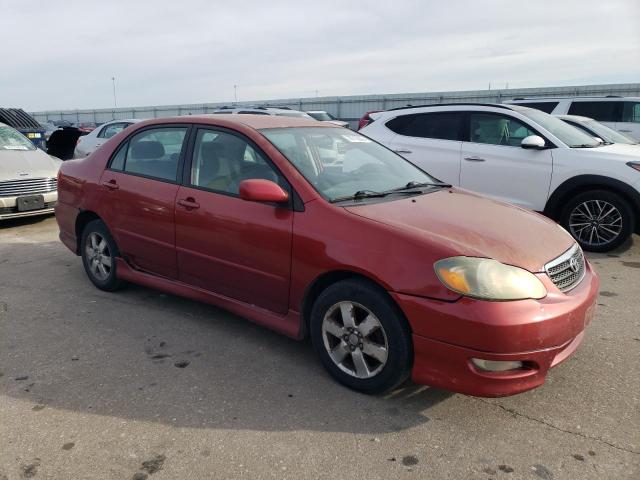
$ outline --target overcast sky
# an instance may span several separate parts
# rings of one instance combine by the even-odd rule
[[[511,88],[602,83],[640,82],[640,1],[634,0],[440,1],[307,1],[105,0],[98,1],[0,0],[0,106],[15,106],[33,110],[113,107],[112,75],[116,80],[118,106],[132,106],[233,101],[235,83],[240,101],[319,96],[479,89],[504,87],[507,82]]]

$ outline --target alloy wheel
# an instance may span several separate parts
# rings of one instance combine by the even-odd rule
[[[107,280],[111,272],[113,259],[106,239],[96,232],[91,232],[88,237],[85,248],[86,256],[91,274],[98,280],[102,282]]]
[[[623,218],[621,213],[617,207],[610,203],[604,200],[588,200],[577,205],[570,214],[569,221],[569,227],[572,235],[581,242],[586,245],[593,246],[599,246],[607,244],[615,240],[622,233],[623,227]]]
[[[364,306],[354,302],[343,301],[335,304],[327,310],[322,323],[322,336],[325,348],[329,356],[336,366],[349,375],[361,379],[372,378],[382,370],[387,362],[388,356],[388,340],[382,324],[374,314]]]

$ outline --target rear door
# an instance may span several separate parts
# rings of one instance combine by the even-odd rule
[[[137,133],[124,143],[115,154],[101,178],[101,187],[103,191],[103,206],[101,213],[114,236],[124,258],[136,268],[169,278],[177,278],[178,274],[175,246],[175,201],[179,186],[178,182],[189,126],[159,126],[147,128]]]
[[[239,196],[239,185],[243,180],[257,178],[272,180],[291,193],[290,186],[265,155],[244,136],[228,130],[203,127],[198,129],[189,155],[190,161],[184,183],[179,189],[176,201],[176,244],[180,281],[284,315],[288,310],[293,218],[292,206],[244,201]]]
[[[539,135],[532,128],[514,117],[498,113],[489,112],[471,111],[468,115],[469,134],[468,141],[463,142],[460,181],[461,187],[507,202],[529,209],[540,211],[544,209],[550,186],[552,171],[552,158],[551,149],[537,150],[523,149],[520,145],[523,138],[532,135]]]
[[[385,126],[397,134],[390,143],[390,148],[430,174],[440,180],[458,186],[460,179],[460,156],[462,145],[464,118],[464,112],[453,111],[455,112],[437,112],[412,114],[399,116],[387,122]]]

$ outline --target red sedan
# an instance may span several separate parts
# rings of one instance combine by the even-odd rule
[[[499,396],[515,394],[542,385],[549,369],[568,357],[577,348],[592,317],[599,284],[597,276],[569,234],[545,217],[443,184],[393,152],[355,132],[304,119],[254,115],[186,116],[141,122],[116,135],[89,157],[63,163],[58,180],[59,201],[55,211],[62,242],[82,259],[88,278],[100,289],[114,291],[127,281],[213,304],[297,339],[310,335],[320,360],[334,378],[351,388],[370,394],[390,390],[411,376],[414,381],[472,395]]]

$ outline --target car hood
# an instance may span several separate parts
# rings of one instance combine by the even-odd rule
[[[575,243],[572,237],[554,222],[539,214],[477,195],[463,190],[453,188],[389,201],[345,207],[350,213],[394,227],[425,243],[425,248],[436,247],[447,256],[466,256],[492,258],[506,264],[517,266],[533,272],[543,272],[545,264],[561,255]]]
[[[0,150],[0,181],[35,178],[47,178],[56,177],[61,163],[61,161],[48,155],[41,150],[37,149],[28,151],[10,150]]]

